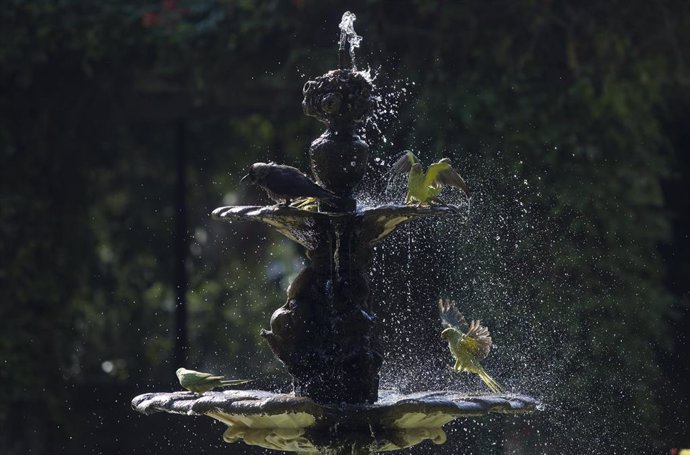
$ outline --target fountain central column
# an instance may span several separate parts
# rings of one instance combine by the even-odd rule
[[[356,216],[356,202],[352,194],[366,172],[369,147],[355,132],[372,109],[371,84],[362,74],[347,68],[331,71],[305,84],[303,107],[305,114],[315,117],[327,125],[326,131],[312,143],[309,150],[312,171],[318,183],[338,195],[338,199],[320,201],[319,211],[325,213],[313,227],[314,247],[307,252],[312,262],[289,287],[287,303],[275,312],[271,321],[271,331],[263,333],[277,357],[285,364],[294,379],[295,394],[323,402],[372,403],[378,397],[379,371],[382,359],[375,330],[376,317],[371,307],[367,275],[371,257],[368,242],[360,241],[361,219]]]
[[[324,211],[346,212],[355,210],[355,202],[351,194],[363,178],[366,171],[369,147],[356,133],[356,129],[371,111],[372,105],[371,93],[372,87],[369,81],[360,73],[347,69],[335,70],[306,83],[303,90],[304,97],[303,108],[306,115],[313,116],[327,125],[326,131],[312,143],[309,150],[312,170],[318,182],[341,197],[340,202],[325,201]]]

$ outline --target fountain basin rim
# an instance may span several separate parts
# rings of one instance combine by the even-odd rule
[[[376,424],[389,428],[439,428],[455,418],[477,416],[492,413],[518,414],[532,412],[539,409],[541,405],[539,401],[529,396],[517,394],[472,394],[454,391],[430,391],[405,394],[384,390],[380,391],[380,400],[371,405],[321,404],[304,397],[257,390],[223,390],[199,395],[188,392],[150,393],[139,395],[132,400],[132,407],[137,411],[147,415],[159,412],[164,412],[188,415],[223,415],[228,421],[245,419],[244,425],[251,428],[258,424],[252,422],[253,415],[263,428],[270,427],[270,416],[276,416],[275,428],[294,428],[299,422],[306,427],[331,422],[343,422],[352,427]],[[313,420],[306,417],[312,416]]]
[[[253,205],[240,205],[222,206],[215,209],[211,212],[212,219],[223,220],[234,218],[249,218],[263,216],[286,216],[300,218],[305,217],[340,218],[354,215],[359,216],[374,214],[378,212],[419,217],[426,216],[438,216],[455,214],[463,210],[463,206],[449,205],[433,205],[421,206],[401,204],[385,204],[360,208],[353,212],[318,212],[301,209],[294,207],[276,204],[263,206]]]

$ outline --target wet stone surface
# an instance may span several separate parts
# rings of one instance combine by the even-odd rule
[[[327,405],[316,403],[308,398],[255,390],[227,390],[204,393],[200,395],[189,392],[151,393],[140,395],[133,399],[132,408],[144,414],[163,412],[187,415],[205,415],[229,425],[222,438],[227,442],[241,441],[270,449],[309,453],[339,453],[337,445],[360,446],[360,453],[396,450],[414,445],[426,440],[442,445],[447,439],[441,427],[458,417],[469,417],[495,413],[515,414],[533,412],[540,403],[529,396],[513,394],[493,395],[475,395],[452,391],[420,392],[406,395],[384,390],[379,391],[379,401],[369,405]]]
[[[439,391],[404,394],[383,390],[379,392],[380,400],[370,405],[345,405],[319,404],[306,397],[255,390],[226,390],[209,392],[201,395],[190,392],[150,393],[137,396],[132,401],[132,408],[144,414],[163,412],[191,415],[225,414],[250,421],[254,418],[267,418],[260,424],[269,425],[270,415],[291,415],[288,419],[275,419],[270,425],[288,428],[317,425],[332,421],[346,422],[355,427],[360,425],[379,425],[397,428],[439,427],[458,417],[483,415],[489,413],[521,413],[534,411],[540,403],[530,396],[514,394],[496,394],[476,395],[451,391]]]

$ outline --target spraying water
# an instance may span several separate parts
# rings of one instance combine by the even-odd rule
[[[356,15],[348,10],[343,15],[339,26],[341,33],[340,32],[339,50],[341,53],[341,69],[343,66],[342,55],[349,43],[349,49],[348,49],[351,62],[352,70],[356,72],[355,49],[359,47],[363,37],[357,34],[354,29],[354,22],[356,19]]]

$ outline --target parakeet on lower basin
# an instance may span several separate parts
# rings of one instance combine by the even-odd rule
[[[468,325],[464,318],[457,309],[455,302],[441,299],[439,305],[443,329],[441,335],[448,343],[450,351],[455,360],[453,370],[460,372],[467,372],[477,374],[493,393],[500,393],[504,391],[503,387],[498,383],[485,371],[479,362],[488,356],[492,343],[491,337],[487,328],[481,325],[479,320],[474,320]],[[465,334],[462,330],[461,325],[465,325],[469,328]]]
[[[202,394],[215,388],[233,386],[243,384],[250,382],[249,380],[226,380],[223,376],[213,375],[209,373],[205,373],[183,368],[178,368],[176,371],[176,375],[182,387],[194,393]]]

